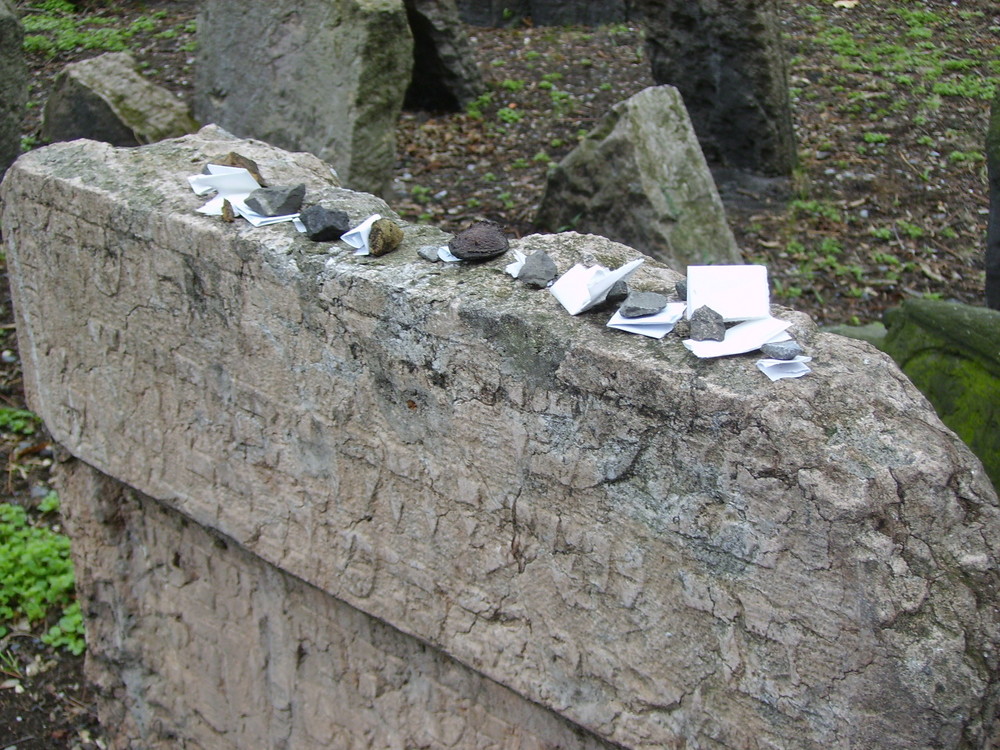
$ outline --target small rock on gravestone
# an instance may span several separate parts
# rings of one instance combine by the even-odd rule
[[[256,162],[235,152],[230,152],[224,157],[217,159],[213,159],[211,163],[222,166],[236,167],[246,169],[258,184],[261,188],[268,187],[261,174],[258,166]]]
[[[290,187],[285,186],[261,188],[252,192],[246,200],[246,205],[254,211],[264,216],[285,216],[297,213],[300,211],[305,194],[305,183]]]
[[[299,217],[306,229],[306,233],[309,239],[318,242],[331,242],[340,238],[344,233],[350,229],[350,218],[346,212],[339,210],[329,209],[320,205],[312,205],[302,210]]]
[[[392,219],[380,218],[372,224],[368,242],[370,254],[377,257],[390,253],[399,247],[403,239],[403,231]]]
[[[680,301],[687,301],[687,279],[685,278],[676,282],[675,287],[675,291]]]
[[[450,241],[448,247],[452,254],[463,260],[485,260],[504,254],[509,248],[509,242],[498,224],[489,220],[476,223],[460,233]]]
[[[779,342],[766,343],[761,346],[761,352],[765,357],[785,361],[789,361],[805,352],[799,343],[793,340]]]
[[[555,263],[549,255],[543,251],[538,251],[527,257],[517,278],[531,287],[544,288],[558,276],[558,269]]]
[[[619,309],[620,314],[627,319],[652,315],[661,311],[666,307],[668,300],[664,295],[653,292],[631,292],[624,301]]]
[[[613,283],[606,297],[606,303],[612,305],[619,305],[625,301],[628,297],[630,292],[627,282],[621,279]]]
[[[432,262],[440,262],[439,250],[439,246],[431,245],[425,245],[419,247],[417,250],[418,255],[425,260]]]
[[[707,306],[702,306],[693,312],[690,319],[690,338],[696,341],[724,341],[726,330],[722,315]]]

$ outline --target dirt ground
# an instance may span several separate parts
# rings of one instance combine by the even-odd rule
[[[723,185],[729,220],[747,262],[767,264],[777,301],[812,314],[819,323],[868,323],[906,298],[926,296],[983,305],[983,250],[988,209],[983,143],[989,107],[982,83],[1000,79],[1000,8],[994,0],[899,2],[817,2],[782,3],[801,167],[783,186]],[[488,82],[487,94],[470,113],[403,112],[398,131],[398,160],[391,203],[403,217],[457,231],[479,217],[498,221],[515,237],[533,232],[532,218],[542,196],[548,164],[563,158],[613,104],[652,84],[639,28],[623,25],[600,28],[468,29],[480,67]],[[0,640],[0,750],[88,750],[105,744],[93,710],[93,692],[82,675],[82,659],[41,645],[37,627]],[[111,27],[131,28],[139,18],[147,29],[130,35],[129,44],[145,75],[190,101],[195,59],[193,27],[197,4],[192,0],[76,4]],[[8,475],[0,499],[33,509],[50,484],[51,456],[44,437],[2,436]],[[39,118],[54,76],[68,62],[97,54],[99,50],[76,48],[52,56],[31,55],[30,103],[23,130],[25,147],[39,147]],[[10,300],[3,282],[0,311],[0,403],[21,409],[24,402]],[[18,2],[25,16],[38,12],[30,2]]]

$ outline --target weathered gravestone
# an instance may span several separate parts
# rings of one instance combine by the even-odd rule
[[[644,16],[653,78],[659,84],[669,84],[679,88],[709,163],[772,176],[789,176],[797,160],[788,88],[787,64],[781,38],[776,0],[733,0],[723,3],[712,0],[636,0]]]
[[[198,54],[195,81],[195,115],[203,122],[213,122],[239,135],[258,138],[284,148],[308,151],[331,163],[347,186],[381,195],[388,187],[395,158],[395,129],[413,63],[412,41],[402,0],[311,0],[305,3],[280,0],[263,3],[247,3],[234,0],[206,0],[198,18]]]
[[[22,156],[2,186],[3,222],[29,402],[75,459],[63,465],[63,490],[90,637],[88,669],[99,679],[102,717],[118,748],[523,747],[983,748],[996,740],[1000,685],[1000,506],[980,464],[888,357],[862,343],[818,332],[806,316],[775,307],[814,360],[808,377],[771,384],[747,357],[697,361],[674,336],[657,341],[610,330],[606,314],[567,315],[551,295],[505,275],[505,257],[478,263],[428,263],[416,249],[448,238],[433,227],[404,226],[403,248],[381,258],[359,257],[343,244],[317,245],[284,225],[256,229],[201,216],[184,177],[217,154],[244,152],[280,182],[305,182],[308,201],[335,203],[355,220],[385,204],[330,184],[312,161],[207,129],[199,135],[130,150],[77,140]],[[510,244],[527,255],[544,250],[563,271],[578,262],[616,267],[639,253],[598,236],[533,235]],[[635,291],[669,291],[680,275],[648,260],[629,281]]]
[[[986,243],[985,259],[986,271],[986,298],[988,307],[995,310],[1000,310],[1000,86],[997,86],[995,96],[991,106],[991,114],[989,122],[986,141],[990,210]]]
[[[475,26],[507,26],[528,21],[534,25],[602,25],[629,20],[637,16],[632,0],[580,0],[571,3],[560,0],[457,0],[462,19]]]
[[[681,98],[675,87],[651,87],[616,105],[573,151],[549,171],[546,189],[536,217],[536,226],[551,231],[568,228],[602,235],[632,246],[674,268],[683,270],[688,264],[740,263],[740,254],[725,216],[725,211]]]
[[[485,84],[458,13],[454,0],[404,0],[409,24],[414,40],[414,57],[412,79],[406,93],[405,107],[434,110],[460,111],[483,92]]]
[[[23,29],[15,9],[8,0],[0,0],[0,180],[7,168],[20,154],[22,120],[27,96],[27,72],[22,49]]]
[[[930,400],[941,419],[961,437],[980,458],[995,487],[1000,487],[1000,311],[943,301],[913,299],[886,313],[887,334],[881,346]]]
[[[198,130],[198,125],[186,106],[169,91],[146,79],[137,72],[134,59],[127,53],[106,53],[87,60],[66,65],[56,79],[44,109],[41,130],[42,137],[49,142],[87,138],[121,146],[134,146],[180,136]]]

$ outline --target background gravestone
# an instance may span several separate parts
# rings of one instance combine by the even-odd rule
[[[134,146],[183,135],[197,130],[198,126],[185,105],[170,92],[146,79],[137,72],[134,59],[127,53],[105,53],[90,59],[67,65],[58,76],[44,108],[41,132],[43,138],[49,142],[87,138],[122,146]]]
[[[546,189],[535,221],[538,227],[551,231],[571,228],[577,231],[597,234],[628,244],[682,272],[688,264],[740,262],[740,254],[725,216],[725,211],[678,91],[670,86],[651,87],[616,105],[601,123],[569,154],[549,172]]]
[[[238,135],[257,138],[287,149],[309,151],[333,165],[346,187],[377,194],[385,193],[395,161],[395,128],[413,65],[412,40],[402,0],[313,0],[303,3],[281,0],[265,3],[245,3],[234,0],[206,0],[198,21],[198,55],[195,82],[195,114],[201,122],[217,124]]]
[[[2,178],[7,168],[20,154],[21,125],[27,94],[27,71],[22,50],[23,28],[13,6],[8,0],[0,0],[0,178]]]
[[[634,0],[583,0],[579,2],[564,2],[560,0],[458,0],[459,9],[463,20],[470,24],[478,26],[499,26],[518,25],[529,19],[533,25],[601,25],[634,19],[637,15]]]
[[[738,0],[722,3],[712,0],[636,0],[644,15],[653,79],[660,84],[669,84],[679,88],[709,164],[730,167],[770,176],[789,176],[797,160],[788,89],[788,77],[775,0]]]
[[[483,92],[485,84],[477,65],[454,0],[403,0],[414,41],[414,62],[411,82],[406,94],[405,107],[433,110],[460,111]]]
[[[986,243],[986,296],[988,308],[1000,311],[1000,86],[997,86],[992,106],[986,141],[990,204],[990,211]]]

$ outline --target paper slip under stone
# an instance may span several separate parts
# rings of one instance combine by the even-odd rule
[[[769,291],[766,265],[720,265],[716,266],[687,266],[687,307],[686,316],[689,320],[696,309],[706,306],[720,314],[725,322],[741,321],[768,317],[770,313]]]
[[[625,318],[619,310],[608,322],[607,326],[615,329],[659,339],[661,339],[673,330],[675,324],[684,314],[686,303],[682,302],[668,303],[664,309],[657,313],[645,316],[632,318]]]
[[[812,371],[805,363],[811,361],[811,357],[799,355],[792,360],[762,359],[757,361],[756,366],[773,381],[785,378],[798,378]]]
[[[254,191],[261,187],[245,168],[208,164],[206,168],[209,173],[189,176],[188,181],[195,194],[201,196],[215,191],[217,195],[196,211],[203,214],[214,216],[222,215],[223,202],[228,201],[233,208],[234,212],[256,227],[297,220],[298,213],[285,216],[262,216],[245,205],[245,200]]]
[[[613,271],[599,265],[588,267],[578,263],[553,283],[548,289],[571,315],[576,315],[604,301],[609,291],[616,281],[625,280],[643,263],[643,259],[638,259],[628,263]]]
[[[742,322],[728,329],[724,341],[697,341],[690,339],[683,342],[686,348],[700,358],[708,358],[740,354],[756,350],[766,343],[785,340],[792,338],[785,332],[791,323],[770,317]]]

